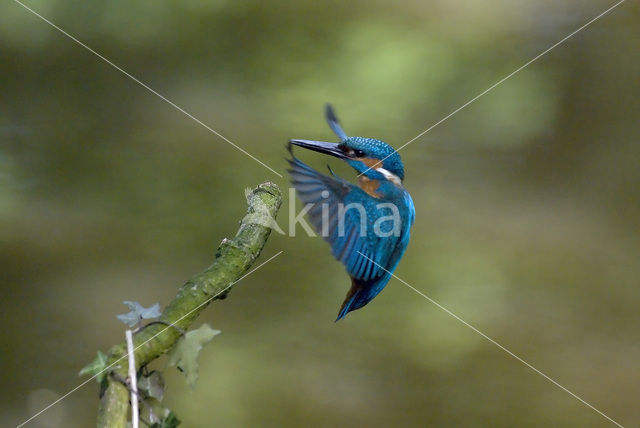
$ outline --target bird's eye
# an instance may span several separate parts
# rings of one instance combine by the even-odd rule
[[[347,156],[353,158],[365,157],[365,152],[361,150],[357,149],[354,149],[345,145],[340,145],[339,147],[342,152]]]

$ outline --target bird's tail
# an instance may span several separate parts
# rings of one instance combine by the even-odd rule
[[[360,308],[368,303],[372,299],[366,299],[364,289],[365,291],[364,284],[361,280],[356,279],[352,277],[352,285],[346,296],[346,297],[340,309],[336,322],[345,317],[349,312]]]

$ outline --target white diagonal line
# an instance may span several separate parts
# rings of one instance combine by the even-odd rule
[[[454,313],[414,287],[359,251],[359,254],[401,282],[409,288],[429,301],[481,336],[511,356],[567,393],[605,418],[614,424],[622,428],[625,428],[613,419],[556,381],[502,345]]]
[[[170,328],[174,327],[182,320],[198,309],[207,304],[230,288],[235,284],[253,273],[284,252],[280,251],[235,281],[231,283],[217,294],[211,297],[156,334],[136,347],[134,351],[143,346]],[[74,392],[82,387],[124,359],[128,357],[129,353],[126,353],[117,360],[99,372],[77,386],[23,422],[16,427],[21,428],[22,427],[40,415],[66,398]]]
[[[623,3],[626,0],[621,0],[607,9],[553,45],[540,53],[530,60],[483,91],[450,113],[426,129],[384,158],[380,160],[363,172],[357,175],[359,176],[376,167],[389,157],[398,152],[434,128],[454,115],[510,78],[534,62],[590,25]]]
[[[170,105],[208,130],[260,164],[282,178],[283,176],[272,168],[227,138],[223,135],[206,124],[182,108],[135,77],[108,59],[55,24],[18,0],[13,0],[18,4],[60,32],[122,73],[126,76],[166,102]]]

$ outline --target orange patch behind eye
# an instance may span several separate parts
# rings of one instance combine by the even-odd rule
[[[369,158],[358,158],[357,160],[361,161],[362,162],[369,168],[371,168],[375,166],[378,167],[382,166],[382,164],[379,159]]]
[[[364,191],[371,196],[375,198],[379,198],[381,196],[377,192],[380,185],[380,180],[374,180],[370,179],[365,176],[359,176],[358,181],[359,187]]]

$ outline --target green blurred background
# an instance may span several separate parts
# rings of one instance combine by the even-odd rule
[[[396,274],[624,425],[639,426],[640,366],[640,167],[640,7],[627,2],[401,151],[417,213],[409,248]],[[287,190],[287,183],[13,2],[0,4],[0,270],[2,334],[0,338],[0,424],[13,427],[81,382],[76,373],[100,351],[123,339],[123,326],[114,316],[127,311],[122,300],[166,304],[182,282],[208,265],[220,240],[232,236],[246,208],[243,189],[271,179]],[[334,139],[322,117],[324,102],[333,102],[348,134],[376,137],[398,147],[613,4],[596,1],[334,1],[328,2],[157,0],[152,2],[31,0],[27,4],[284,175],[287,138]],[[176,370],[168,371],[166,402],[188,427],[293,426],[614,426],[608,421],[395,280],[374,302],[337,323],[333,321],[350,283],[341,265],[332,259],[326,243],[299,230],[295,237],[272,235],[261,260],[283,249],[284,254],[235,287],[229,299],[211,306],[200,320],[223,331],[201,354],[200,380],[191,392]],[[97,388],[93,381],[32,422],[31,426],[58,427],[92,426],[97,408]],[[327,162],[310,152],[300,156],[319,169]],[[278,221],[285,228],[289,217],[285,204]],[[331,161],[342,176],[354,177],[349,170]]]

